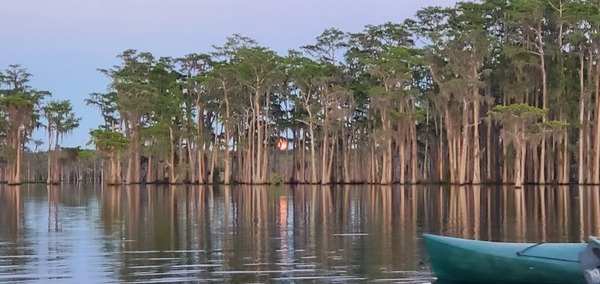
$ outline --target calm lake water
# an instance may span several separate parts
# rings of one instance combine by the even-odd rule
[[[584,242],[588,235],[600,235],[600,190],[594,187],[534,187],[517,190],[499,187],[379,186],[218,187],[200,186],[131,186],[102,188],[98,185],[47,187],[43,185],[26,185],[19,187],[0,186],[0,282],[83,283],[112,283],[234,282],[255,283],[333,282],[339,283],[370,282],[427,283],[433,282],[420,234],[427,232],[486,240],[545,242]]]

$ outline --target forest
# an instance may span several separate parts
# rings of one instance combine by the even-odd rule
[[[103,182],[110,185],[147,183],[194,184],[222,183],[255,184],[291,183],[308,184],[360,183],[383,184],[447,183],[460,184],[505,183],[519,187],[525,184],[600,184],[600,3],[596,0],[486,0],[475,2],[461,2],[452,7],[425,7],[404,22],[366,25],[361,32],[351,33],[328,27],[313,42],[282,55],[245,36],[236,33],[211,50],[176,58],[130,49],[117,55],[120,64],[108,68],[100,66],[99,73],[111,79],[106,90],[87,95],[86,103],[96,107],[105,122],[90,132],[89,149],[60,147],[61,140],[80,124],[69,101],[51,100],[51,94],[28,85],[31,74],[17,64],[0,71],[0,178],[10,184],[26,182]],[[31,133],[38,127],[46,130],[48,141],[32,140]]]

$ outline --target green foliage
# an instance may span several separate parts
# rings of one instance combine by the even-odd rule
[[[94,105],[98,107],[100,111],[102,117],[104,121],[104,125],[102,127],[108,129],[119,121],[116,104],[117,96],[116,92],[109,92],[107,93],[92,93],[89,98],[85,99],[86,105]]]
[[[91,160],[96,157],[96,153],[94,150],[86,149],[79,149],[78,153],[77,155],[78,159],[85,160]]]
[[[279,185],[283,183],[284,182],[282,177],[276,173],[271,173],[270,178],[269,184],[272,185]]]
[[[103,151],[125,150],[128,146],[129,142],[122,133],[104,129],[95,129],[90,132],[91,139],[88,145],[92,144],[95,145],[98,150]]]
[[[537,123],[532,125],[527,130],[531,133],[538,133],[551,132],[561,130],[569,126],[569,123],[563,121],[553,120],[554,121],[549,121]]]
[[[563,129],[569,126],[567,122],[555,120],[538,122],[548,111],[522,103],[516,103],[518,104],[504,105],[498,105],[488,112],[488,116],[497,120],[506,128],[510,131],[515,127],[517,127],[517,132],[522,132],[527,135],[524,139],[528,139],[538,134],[544,134]],[[514,133],[512,134],[516,135],[519,133]]]
[[[336,28],[330,28],[323,31],[323,33],[316,38],[316,43],[312,45],[306,45],[301,48],[318,60],[323,63],[327,63],[331,65],[336,65],[339,59],[338,56],[339,56],[338,52],[348,47],[347,39],[349,35]]]
[[[59,101],[53,100],[46,105],[42,107],[44,115],[48,121],[47,127],[49,131],[56,132],[56,135],[61,136],[67,133],[71,132],[79,126],[80,118],[75,117],[75,116],[71,102],[67,100],[63,100]]]
[[[167,158],[170,150],[169,135],[169,131],[168,126],[163,122],[158,122],[145,127],[141,131],[141,135],[144,141],[146,141],[143,151],[143,153],[148,155],[152,155],[162,160]]]
[[[0,98],[0,105],[4,106],[6,108],[25,109],[29,109],[33,107],[35,105],[36,101],[32,97],[27,94],[23,94],[19,93],[9,96]]]
[[[518,119],[522,120],[537,119],[542,117],[546,112],[545,110],[532,106],[528,105],[524,103],[515,103],[517,104],[505,105],[498,105],[488,112],[488,116],[493,117],[499,119]]]

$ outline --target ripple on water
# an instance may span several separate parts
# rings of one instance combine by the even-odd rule
[[[217,275],[228,275],[249,274],[276,274],[293,273],[314,272],[315,272],[315,269],[292,269],[290,270],[239,270],[217,271],[213,271],[212,274]]]
[[[283,211],[280,202],[273,202],[280,195],[256,189],[267,194],[252,195],[252,206],[245,206],[245,197],[233,191],[223,195],[223,188],[206,195],[207,189],[187,189],[183,191],[168,191],[132,188],[125,190],[92,189],[62,190],[49,193],[44,187],[24,191],[21,197],[24,202],[18,215],[5,214],[0,216],[18,216],[10,236],[4,239],[5,224],[0,222],[0,282],[79,283],[95,282],[108,283],[161,283],[234,282],[252,283],[279,282],[358,282],[364,281],[410,283],[430,281],[431,275],[410,271],[392,258],[385,259],[379,262],[374,258],[363,257],[375,246],[364,246],[363,241],[380,238],[381,233],[364,224],[380,224],[366,219],[347,223],[317,222],[306,223],[308,214],[325,215],[352,210],[345,201],[331,200],[326,203],[332,206],[344,206],[335,210],[311,211],[316,209],[308,203],[323,204],[320,195],[305,199],[304,195],[298,196],[298,204],[291,197]],[[3,199],[0,190],[0,212],[16,201]],[[248,223],[245,216],[264,219],[262,224]],[[356,203],[362,194],[354,196],[350,191],[346,191],[348,200]],[[381,238],[381,250],[395,249]],[[271,217],[273,212],[286,215],[275,221]],[[402,240],[415,238],[411,237],[400,236]],[[379,267],[387,267],[390,271],[383,271]],[[378,202],[364,202],[366,206]],[[341,195],[333,194],[330,198]]]
[[[191,274],[195,274],[199,275],[204,270],[171,270],[173,271],[160,272],[140,271],[131,273],[131,275],[136,276],[141,276],[146,277],[151,276],[163,278],[162,276],[182,275]]]
[[[349,277],[331,276],[294,276],[290,277],[278,277],[272,278],[273,280],[278,281],[294,281],[303,280],[324,281],[331,281],[335,282],[344,281],[365,281],[369,279],[367,278],[359,277],[347,276]]]

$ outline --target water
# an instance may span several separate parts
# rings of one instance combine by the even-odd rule
[[[500,187],[352,186],[321,187],[317,186],[282,187],[134,186],[103,188],[98,185],[47,187],[43,185],[26,185],[19,187],[0,187],[0,282],[15,283],[192,283],[203,282],[286,283],[309,282],[345,283],[368,282],[427,283],[434,281],[420,235],[427,232],[452,236],[501,241],[581,242],[586,240],[588,235],[600,235],[600,194],[597,187],[535,187],[518,190]]]

